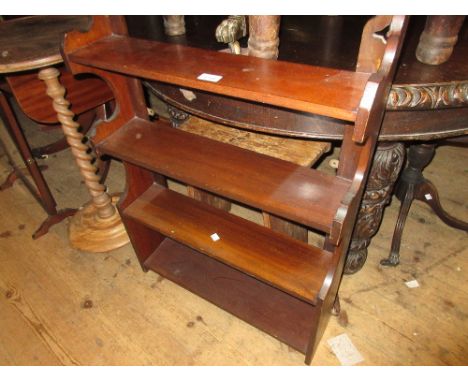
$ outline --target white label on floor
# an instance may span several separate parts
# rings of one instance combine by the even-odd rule
[[[205,81],[217,83],[218,82],[223,78],[223,76],[206,73],[203,73],[197,77],[197,79]]]
[[[214,233],[210,236],[212,240],[216,242],[216,241],[220,240],[220,238],[218,234],[216,233]]]
[[[416,288],[420,286],[417,280],[413,280],[409,281],[405,282],[405,283],[408,288]]]
[[[338,359],[343,366],[351,366],[361,362],[365,359],[362,356],[351,341],[351,340],[346,333],[337,336],[332,338],[327,341],[331,349]]]

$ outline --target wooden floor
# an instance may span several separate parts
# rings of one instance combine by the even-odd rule
[[[130,245],[106,254],[84,253],[70,248],[67,239],[67,222],[54,226],[48,235],[33,242],[31,235],[45,217],[44,212],[20,181],[0,195],[0,365],[303,365],[303,355],[155,274],[142,272]],[[354,276],[345,276],[340,291],[343,312],[339,318],[332,317],[313,361],[312,365],[340,365],[339,361],[329,347],[327,339],[346,333],[365,360],[360,365],[468,365],[468,237],[466,233],[447,227],[424,205],[416,202],[412,207],[403,239],[401,265],[396,268],[381,268],[378,261],[387,255],[399,204],[396,200],[386,211],[381,229],[371,244],[365,268]],[[439,187],[445,207],[460,218],[468,221],[468,149],[442,146],[425,174]],[[78,207],[89,199],[68,150],[44,160],[50,168],[45,173],[60,207]],[[121,166],[117,164],[112,167],[108,184],[112,193],[123,189],[123,174]],[[10,169],[4,154],[0,159],[0,181],[4,181]],[[50,139],[55,134],[37,134],[34,145]],[[419,282],[420,288],[409,289],[404,282],[415,279]]]

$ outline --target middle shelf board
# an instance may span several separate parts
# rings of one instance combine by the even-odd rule
[[[162,121],[152,122],[135,118],[99,144],[99,150],[104,153],[194,186],[313,228],[323,232],[329,233],[338,208],[351,184],[349,180],[248,150],[179,130]]]

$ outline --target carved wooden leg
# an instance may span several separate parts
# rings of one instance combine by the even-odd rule
[[[367,257],[367,248],[373,235],[376,233],[380,225],[384,208],[390,201],[393,188],[404,161],[405,155],[405,149],[403,143],[383,143],[378,146],[372,166],[357,221],[346,262],[344,274],[352,274],[361,269],[365,262]]]
[[[459,31],[463,23],[465,16],[427,16],[425,28],[420,37],[420,41],[416,50],[416,58],[423,63],[433,65],[438,65],[447,61],[452,54],[453,48],[457,41]]]
[[[462,230],[468,231],[468,223],[460,220],[448,214],[443,208],[440,202],[440,199],[436,187],[428,180],[424,178],[424,182],[418,185],[415,195],[414,199],[424,202],[429,205],[436,214],[443,222],[451,227]]]
[[[232,54],[241,54],[241,49],[240,45],[238,41],[241,38],[246,36],[247,32],[247,24],[245,16],[235,15],[231,15],[226,19],[221,22],[216,29],[215,34],[217,41],[224,43],[229,44],[230,49]]]
[[[46,68],[39,71],[39,78],[45,82],[48,96],[53,100],[53,106],[61,123],[63,131],[71,148],[72,153],[80,170],[81,174],[92,197],[92,201],[80,209],[70,222],[69,233],[71,245],[75,248],[91,252],[105,252],[122,246],[129,242],[127,234],[115,207],[118,197],[111,198],[105,191],[105,186],[99,183],[98,169],[93,162],[90,146],[83,143],[84,136],[79,130],[79,124],[73,120],[74,114],[69,108],[70,104],[64,97],[65,89],[58,80],[60,73],[56,68]]]
[[[275,59],[278,57],[279,37],[280,16],[249,16],[249,36],[248,43],[249,55],[271,59]]]
[[[420,149],[422,145],[412,145],[408,151],[408,165],[403,171],[399,181],[396,186],[395,193],[398,199],[402,202],[399,213],[392,241],[390,254],[387,259],[382,259],[380,263],[385,266],[395,266],[399,264],[399,254],[404,225],[412,203],[414,199],[416,185],[424,181],[422,173],[422,169],[428,165],[432,159],[434,154],[433,150]]]
[[[183,35],[186,33],[184,16],[178,15],[166,15],[168,16],[163,16],[165,34],[169,36],[176,36]]]
[[[403,230],[412,202],[414,198],[414,184],[410,184],[407,189],[403,200],[402,201],[399,212],[392,240],[390,253],[389,257],[380,261],[381,265],[386,266],[395,266],[399,264],[399,254]]]
[[[431,161],[435,153],[435,144],[420,144],[410,146],[408,153],[408,165],[404,170],[397,184],[395,193],[398,198],[402,202],[392,241],[391,249],[389,257],[381,261],[381,265],[397,266],[400,261],[400,255],[399,253],[404,225],[412,203],[415,199],[427,203],[441,219],[447,224],[452,227],[468,231],[468,223],[459,220],[453,217],[444,211],[440,203],[438,194],[433,184],[424,178],[422,171]]]

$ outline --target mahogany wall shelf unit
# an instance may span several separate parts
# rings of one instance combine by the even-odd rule
[[[144,270],[152,270],[206,299],[304,353],[309,364],[336,300],[346,255],[384,112],[385,105],[407,24],[407,18],[382,16],[371,19],[365,28],[367,60],[371,60],[370,51],[381,65],[375,71],[368,65],[355,72],[275,61],[137,39],[128,37],[124,17],[94,17],[88,33],[72,32],[65,38],[64,55],[73,73],[94,73],[107,81],[114,93],[117,104],[116,116],[98,126],[95,142],[100,152],[122,160],[126,169],[127,189],[119,204],[121,214],[137,256]],[[160,81],[178,86],[315,114],[347,123],[338,172],[335,176],[174,128],[162,121],[149,122],[141,84],[142,80]],[[326,238],[323,248],[309,245],[167,188],[167,177],[323,232]],[[386,37],[372,35],[389,26]]]

